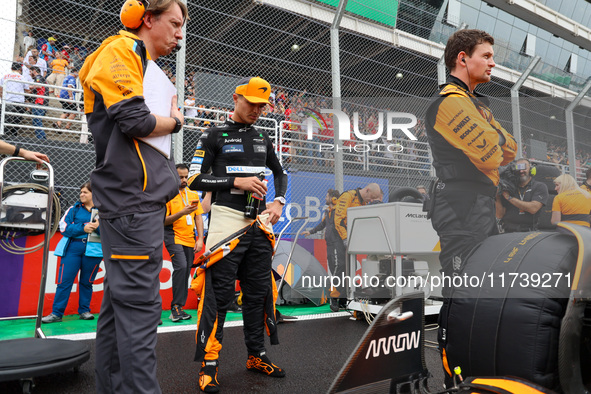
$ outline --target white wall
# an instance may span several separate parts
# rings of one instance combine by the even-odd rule
[[[0,77],[10,71],[11,62],[14,60],[13,58],[15,47],[16,18],[17,16],[18,0],[2,0],[2,10],[0,18]],[[18,44],[22,42],[22,37],[19,37]]]

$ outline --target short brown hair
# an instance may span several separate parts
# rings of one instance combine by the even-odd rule
[[[475,29],[463,29],[457,31],[450,36],[447,42],[444,52],[444,58],[447,69],[451,71],[455,68],[457,55],[463,50],[469,58],[477,45],[487,42],[494,46],[494,39],[491,35],[484,31]]]
[[[150,12],[153,16],[157,17],[161,14],[167,11],[172,5],[174,3],[178,4],[182,12],[184,21],[188,20],[188,10],[187,5],[180,0],[151,0],[148,7],[145,12]]]
[[[339,198],[340,194],[341,194],[338,190],[332,189],[328,189],[327,193],[331,199],[334,198]]]
[[[183,15],[183,24],[189,19],[187,5],[180,0],[151,0],[147,8],[146,9],[146,13],[151,13],[155,18],[159,18],[160,15],[168,10],[174,3],[178,4],[180,8]],[[137,29],[125,28],[128,31],[137,34],[143,24],[143,22]]]

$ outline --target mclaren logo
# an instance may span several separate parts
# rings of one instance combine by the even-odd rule
[[[427,214],[420,214],[412,213],[408,213],[405,217],[409,218],[422,219],[427,219]]]
[[[378,357],[382,355],[387,355],[392,351],[395,353],[419,348],[420,340],[420,329],[415,332],[401,334],[372,340],[370,343],[366,354],[365,359]]]
[[[267,88],[268,87],[262,87],[258,89],[261,90],[264,92],[266,92]]]

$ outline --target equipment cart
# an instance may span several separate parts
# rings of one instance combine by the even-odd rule
[[[422,291],[426,294],[425,307],[425,315],[438,314],[442,303],[436,299],[441,297],[439,253],[439,239],[422,208],[422,204],[409,202],[395,202],[348,208],[347,213],[348,237],[346,275],[352,276],[358,275],[358,281],[347,289],[348,309],[350,309],[375,315],[392,299],[411,292]],[[367,255],[361,262],[361,274],[357,268],[357,255]]]
[[[54,212],[54,193],[54,172],[50,163],[43,163],[48,170],[35,170],[30,174],[33,181],[45,181],[47,187],[41,186],[37,183],[5,186],[6,165],[10,163],[22,165],[29,162],[21,158],[11,157],[0,161],[0,239],[3,248],[10,251],[11,239],[15,234],[30,231],[44,233],[42,271],[36,316],[26,316],[4,317],[0,320],[36,318],[34,337],[0,341],[0,381],[20,380],[24,393],[30,393],[34,385],[33,378],[73,368],[76,372],[80,365],[90,358],[90,347],[86,344],[70,340],[46,338],[41,327],[47,274],[50,242]],[[27,253],[39,248],[32,248],[33,250],[23,250],[17,251],[13,249],[14,253]],[[11,194],[6,197],[8,188]]]

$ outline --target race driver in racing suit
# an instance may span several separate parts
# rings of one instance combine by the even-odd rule
[[[515,158],[517,147],[515,140],[494,118],[486,99],[474,91],[476,85],[491,81],[491,71],[494,66],[493,37],[484,31],[463,29],[456,32],[449,38],[444,53],[445,65],[450,71],[450,76],[429,107],[426,115],[427,135],[438,180],[433,191],[429,213],[433,227],[439,235],[441,248],[440,259],[442,275],[451,276],[460,272],[468,254],[477,244],[496,232],[495,197],[499,180],[499,166],[508,164]],[[450,383],[452,373],[448,365],[445,350],[448,307],[452,293],[451,288],[443,288],[444,303],[439,316],[439,344],[446,376],[446,385]]]
[[[213,192],[211,213],[207,243],[209,249],[241,229],[247,228],[229,253],[224,252],[223,257],[205,271],[205,287],[214,291],[204,291],[198,313],[196,362],[203,360],[199,380],[201,390],[209,393],[219,391],[219,384],[217,379],[218,359],[227,309],[234,299],[235,280],[239,279],[242,292],[242,307],[245,341],[248,352],[247,369],[274,377],[284,377],[286,372],[271,362],[266,354],[264,342],[265,324],[271,336],[271,344],[277,344],[273,303],[274,282],[271,269],[274,239],[270,225],[275,224],[281,216],[287,189],[287,177],[276,155],[275,150],[267,133],[253,126],[268,103],[271,90],[269,83],[257,76],[240,81],[233,95],[235,108],[230,120],[221,125],[206,130],[200,138],[191,164],[189,185],[191,189]],[[267,167],[274,173],[275,199],[268,206],[262,199],[258,219],[252,219],[245,216],[248,193],[256,193],[263,197],[267,191],[266,185],[257,175],[264,172]]]

